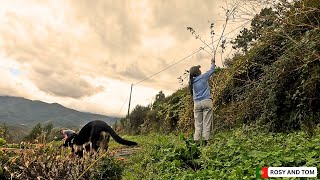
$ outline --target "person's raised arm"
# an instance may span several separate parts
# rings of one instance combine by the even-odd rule
[[[211,68],[205,73],[202,75],[208,78],[213,75],[215,68],[215,60],[213,57],[211,60]]]

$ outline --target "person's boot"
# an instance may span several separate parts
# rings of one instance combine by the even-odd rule
[[[208,140],[205,140],[204,143],[205,146],[210,146],[210,144]]]
[[[197,146],[198,147],[201,145],[201,141],[199,140],[194,140],[194,142]]]

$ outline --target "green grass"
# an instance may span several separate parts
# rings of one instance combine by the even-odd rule
[[[287,134],[282,134],[258,132],[254,130],[245,131],[241,130],[236,130],[217,134],[211,141],[211,145],[206,147],[197,147],[192,141],[191,137],[186,138],[182,136],[169,135],[165,136],[157,134],[152,134],[144,136],[135,136],[126,138],[137,141],[141,145],[142,150],[129,158],[129,161],[125,168],[123,179],[256,179],[256,168],[265,166],[270,167],[294,167],[299,166],[316,167],[320,168],[320,130],[319,128],[313,137],[309,137],[303,132],[298,132]]]

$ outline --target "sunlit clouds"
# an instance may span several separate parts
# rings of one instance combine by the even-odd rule
[[[0,0],[0,95],[21,96],[28,98],[50,102],[56,102],[68,107],[83,111],[112,115],[125,115],[127,110],[127,101],[131,85],[163,69],[200,48],[203,44],[197,40],[185,29],[190,25],[210,43],[209,26],[208,20],[223,20],[223,11],[221,7],[226,3],[222,0],[216,1],[159,1],[112,1],[98,0],[94,1],[80,0],[52,0],[44,1],[30,0],[26,1]],[[147,105],[152,102],[155,94],[161,90],[167,95],[182,87],[176,79],[194,64],[201,64],[204,70],[210,66],[210,56],[202,51],[162,73],[134,87],[132,97],[132,108],[137,104]],[[222,27],[223,21],[217,21],[217,35]],[[218,57],[218,65],[222,66],[221,61]],[[235,27],[234,23],[229,30]]]

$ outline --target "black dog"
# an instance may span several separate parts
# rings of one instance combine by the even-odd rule
[[[85,145],[85,147],[86,151],[90,151],[92,149],[96,152],[97,152],[99,147],[103,150],[107,151],[110,138],[110,136],[118,143],[125,145],[132,146],[138,144],[135,142],[126,140],[122,138],[118,135],[116,133],[106,122],[99,120],[95,120],[88,123],[76,134],[67,139],[66,142],[72,142],[70,145],[66,144],[64,145],[66,146],[70,146],[71,144],[72,149],[72,153],[73,152],[81,157],[83,156],[83,145]]]

